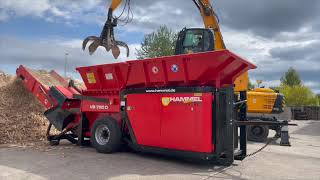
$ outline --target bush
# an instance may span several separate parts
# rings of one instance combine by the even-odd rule
[[[286,85],[282,85],[280,88],[280,92],[283,94],[284,94],[287,106],[302,106],[315,105],[319,105],[319,103],[318,99],[311,90],[311,89],[307,87],[302,85],[290,86]]]

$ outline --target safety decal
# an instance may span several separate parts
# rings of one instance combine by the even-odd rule
[[[155,66],[152,67],[152,71],[155,75],[156,74],[159,72],[159,68]]]
[[[179,69],[178,65],[174,64],[171,66],[171,71],[174,72],[178,72],[179,70]]]
[[[89,73],[86,73],[87,79],[89,84],[95,84],[96,82],[95,76],[93,72]]]
[[[253,104],[256,104],[256,100],[257,102],[256,98],[253,98]]]
[[[111,73],[106,73],[105,76],[106,80],[113,80],[113,74]]]

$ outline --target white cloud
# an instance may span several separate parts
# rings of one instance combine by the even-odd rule
[[[39,0],[35,1],[31,0],[21,0],[17,1],[7,0],[2,0],[1,5],[2,13],[4,13],[8,15],[11,13],[17,16],[24,16],[28,15],[41,16],[47,11],[50,10],[51,6],[48,0]]]
[[[68,12],[64,12],[56,7],[52,7],[51,10],[51,11],[53,14],[54,15],[59,17],[63,17],[67,19],[70,19],[71,18]]]
[[[320,93],[320,82],[318,77],[320,76],[320,62],[316,59],[306,59],[307,55],[303,54],[302,55],[303,58],[296,60],[285,60],[274,57],[270,54],[270,50],[277,49],[295,47],[301,47],[302,49],[301,53],[304,53],[311,48],[307,46],[314,45],[312,44],[319,40],[316,40],[311,37],[309,38],[306,37],[302,39],[300,38],[296,39],[284,40],[279,41],[279,39],[269,39],[257,36],[249,32],[242,32],[237,31],[227,28],[223,27],[223,32],[227,47],[229,49],[257,65],[257,69],[251,70],[250,73],[250,80],[254,83],[258,80],[263,80],[262,85],[267,87],[278,86],[280,85],[280,79],[287,70],[291,67],[295,68],[300,74],[301,78],[305,85],[311,88],[316,92]],[[309,52],[316,55],[318,51],[313,51]],[[309,48],[304,49],[305,46]]]
[[[99,48],[94,55],[90,56],[88,52],[81,50],[82,40],[78,39],[67,39],[61,38],[47,39],[43,39],[40,41],[35,42],[30,40],[19,39],[12,37],[0,37],[0,47],[1,49],[0,54],[1,60],[0,69],[5,71],[5,67],[10,66],[17,67],[21,64],[25,65],[31,68],[42,69],[53,69],[58,71],[63,72],[65,60],[65,53],[68,53],[68,66],[69,72],[76,76],[77,72],[75,70],[76,67],[83,66],[120,62],[131,59],[135,59],[135,48],[140,46],[137,44],[129,44],[131,54],[128,59],[125,55],[125,51],[121,48],[122,52],[117,60],[113,58],[111,52],[106,52],[104,48]]]
[[[5,21],[13,17],[33,16],[34,17],[42,18],[51,22],[57,21],[60,17],[63,20],[69,20],[71,19],[76,22],[80,22],[84,20],[90,18],[86,16],[88,12],[94,10],[94,16],[90,17],[96,17],[104,6],[98,6],[103,1],[99,0],[76,0],[78,1],[64,0],[55,1],[49,0],[18,0],[20,1],[12,0],[1,0],[0,9],[0,21]],[[101,12],[105,14],[105,11]],[[93,21],[94,23],[97,21]]]

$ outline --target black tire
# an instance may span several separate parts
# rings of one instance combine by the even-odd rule
[[[122,142],[121,143],[122,135],[122,134],[117,122],[117,121],[112,118],[108,117],[107,117],[100,119],[95,122],[91,131],[91,142],[93,147],[100,153],[112,153],[118,151],[121,146]]]
[[[248,126],[247,129],[247,140],[255,142],[266,142],[267,140],[267,138],[269,134],[269,127],[267,126]]]

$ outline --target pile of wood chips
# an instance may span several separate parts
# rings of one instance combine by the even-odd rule
[[[27,145],[41,143],[41,144],[46,142],[46,132],[48,121],[43,114],[45,110],[44,108],[32,94],[24,88],[24,86],[21,81],[17,78],[13,76],[8,75],[0,71],[0,144],[12,144]]]
[[[13,79],[13,77],[1,71],[0,72],[0,87],[4,86]]]

